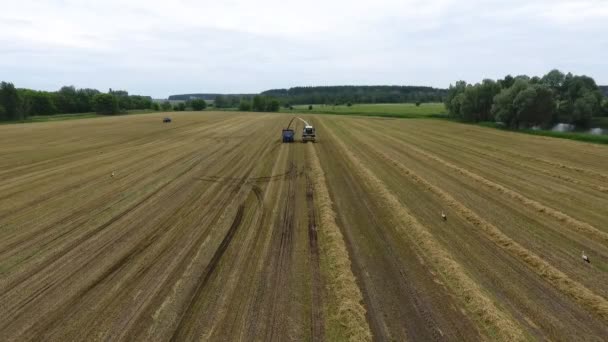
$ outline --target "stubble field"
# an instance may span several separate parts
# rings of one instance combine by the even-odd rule
[[[280,133],[292,116],[286,114],[214,113],[171,113],[174,123],[164,125],[160,114],[0,126],[0,340],[330,340],[603,340],[608,333],[608,146],[524,135],[437,120],[411,120],[315,115],[303,115],[317,127],[317,144],[281,144]],[[583,250],[592,262],[581,260]]]

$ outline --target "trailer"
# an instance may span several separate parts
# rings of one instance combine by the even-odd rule
[[[285,143],[289,143],[294,142],[295,133],[293,129],[287,128],[282,130],[282,142]]]

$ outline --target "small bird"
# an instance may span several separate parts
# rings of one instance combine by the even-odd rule
[[[444,221],[447,221],[447,217],[445,213],[442,211],[441,216]]]
[[[115,175],[115,171],[112,171],[111,176],[112,177],[116,176]]]
[[[590,263],[590,261],[587,255],[586,255],[584,251],[582,253],[582,258],[585,262]]]

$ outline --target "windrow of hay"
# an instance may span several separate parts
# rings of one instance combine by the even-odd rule
[[[309,154],[311,162],[312,176],[315,195],[315,201],[318,207],[320,223],[318,229],[322,268],[326,265],[328,269],[323,271],[328,285],[327,294],[327,304],[328,312],[326,333],[333,334],[327,338],[354,341],[370,341],[372,335],[365,316],[366,311],[362,304],[363,298],[352,271],[348,252],[340,229],[337,225],[323,170],[313,145],[309,145]]]
[[[549,264],[532,252],[528,250],[507,236],[495,226],[485,220],[468,208],[456,200],[450,195],[439,188],[435,186],[416,174],[401,163],[393,159],[381,151],[376,151],[380,157],[390,164],[395,166],[404,174],[436,195],[474,226],[480,228],[482,232],[486,234],[488,238],[499,247],[521,260],[543,278],[560,291],[574,299],[588,309],[594,312],[604,319],[608,321],[608,301],[604,298],[594,293],[581,284],[571,279],[565,274]]]
[[[544,205],[541,203],[526,197],[516,191],[512,190],[472,172],[455,165],[441,158],[426,152],[410,144],[395,138],[386,136],[388,139],[398,142],[407,146],[408,150],[412,150],[420,155],[443,165],[465,176],[470,178],[483,185],[522,203],[561,222],[566,226],[600,240],[604,242],[608,242],[608,233],[604,232],[585,222],[580,221],[562,212]]]
[[[485,333],[494,340],[509,341],[518,341],[526,339],[524,333],[510,315],[500,310],[490,298],[464,270],[440,244],[433,236],[409,211],[375,174],[339,139],[333,140],[352,164],[354,170],[367,185],[368,189],[389,209],[393,216],[390,220],[392,224],[400,229],[413,243],[417,250],[441,276],[446,284],[459,300],[463,302],[464,307],[478,323]]]

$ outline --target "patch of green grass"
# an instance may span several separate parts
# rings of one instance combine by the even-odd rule
[[[546,130],[540,130],[524,129],[516,130],[507,128],[500,126],[495,123],[491,122],[479,122],[478,125],[506,130],[513,132],[527,134],[551,137],[565,139],[601,144],[608,144],[608,135],[596,135],[587,133],[579,132],[558,132]]]
[[[372,116],[384,117],[403,118],[433,118],[431,117],[447,118],[446,110],[442,103],[424,103],[419,106],[408,103],[401,103],[397,104],[353,104],[352,106],[342,105],[335,106],[331,105],[313,105],[313,109],[309,110],[307,105],[296,105],[293,110],[281,108],[281,112],[288,113],[301,113],[324,114]]]

